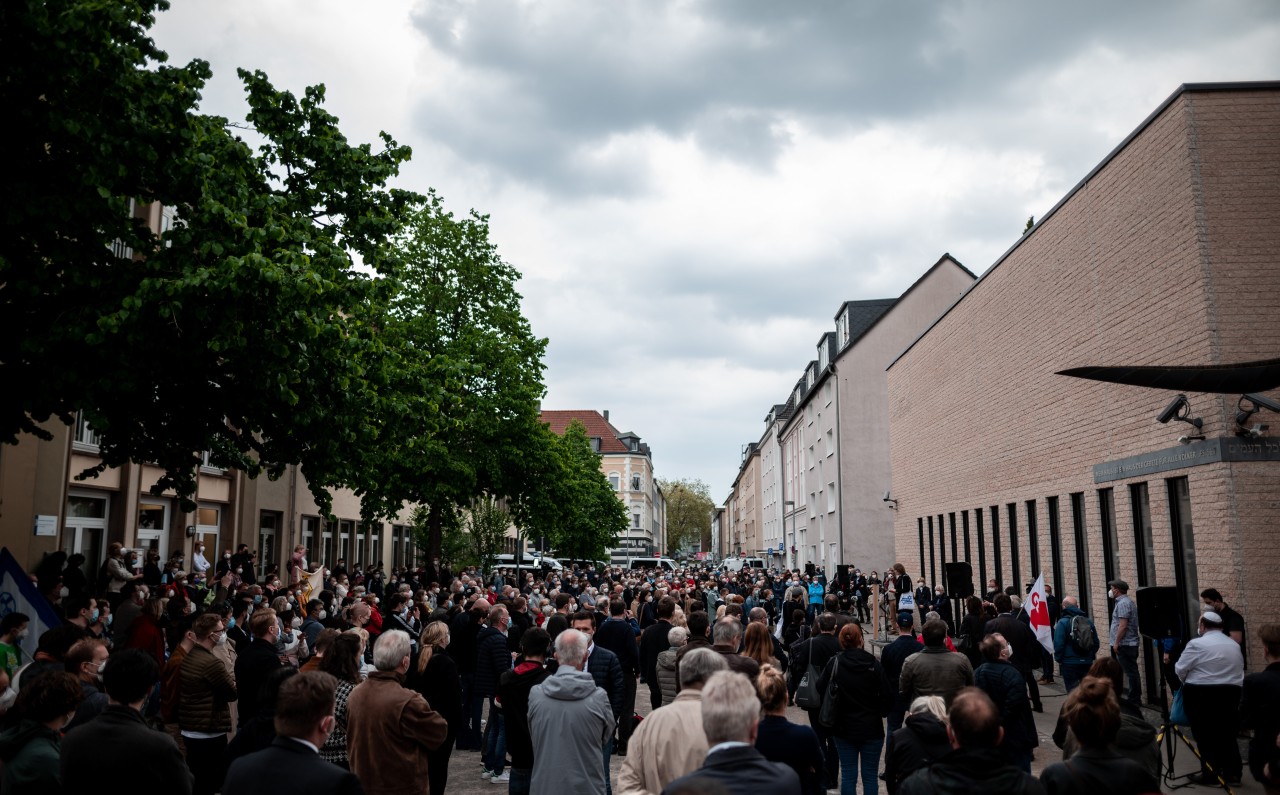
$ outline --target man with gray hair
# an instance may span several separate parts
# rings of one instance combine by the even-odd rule
[[[759,673],[759,664],[753,659],[740,654],[741,640],[744,630],[742,622],[736,618],[726,616],[715,623],[712,636],[713,644],[712,649],[725,657],[726,662],[731,670],[744,674],[750,681],[754,682]]]
[[[528,722],[534,757],[529,793],[533,795],[601,795],[605,794],[608,773],[604,763],[603,749],[612,736],[616,724],[609,698],[584,669],[587,661],[588,637],[576,629],[565,629],[555,637],[555,651],[559,666],[553,675],[531,689],[529,697]]]
[[[373,652],[374,672],[351,692],[347,701],[348,757],[352,771],[357,775],[367,795],[389,795],[410,792],[426,793],[428,789],[428,752],[437,749],[445,741],[448,731],[446,720],[430,706],[420,694],[402,686],[403,681],[410,664],[410,638],[404,631],[390,630],[378,636]]]
[[[711,674],[702,691],[701,724],[710,748],[705,760],[699,769],[670,783],[663,791],[703,791],[714,788],[705,784],[710,781],[733,795],[801,795],[801,786],[798,774],[788,765],[768,761],[754,746],[759,722],[760,706],[754,685],[744,676],[734,671],[720,671]],[[682,675],[692,653],[681,662]]]
[[[714,651],[705,648],[693,650],[686,655],[680,667],[681,689],[670,704],[653,711],[637,728],[631,739],[630,753],[625,757],[619,779],[620,795],[656,795],[670,782],[695,770],[702,764],[709,747],[701,722],[701,703],[703,686],[713,673],[729,669],[725,658]],[[670,631],[674,633],[682,628],[676,627]]]

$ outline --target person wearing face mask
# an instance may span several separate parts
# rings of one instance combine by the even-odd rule
[[[0,760],[4,763],[0,775],[0,791],[7,793],[61,793],[63,789],[59,769],[61,731],[73,716],[83,698],[83,691],[73,675],[63,672],[53,672],[34,678],[20,692],[14,708],[21,721],[0,734]]]
[[[241,728],[260,711],[258,696],[262,684],[271,672],[283,666],[275,647],[282,631],[275,610],[270,608],[255,609],[249,621],[249,630],[253,639],[247,646],[239,650],[234,668],[236,681],[243,696],[239,701],[239,724]]]
[[[306,606],[306,618],[302,621],[300,629],[307,643],[307,648],[314,651],[319,634],[325,629],[323,622],[327,615],[323,603],[318,599],[311,599]]]
[[[936,586],[930,604],[931,610],[937,613],[941,619],[947,623],[950,634],[954,634],[955,630],[951,600],[947,596],[942,586]]]
[[[9,680],[22,665],[22,651],[19,647],[20,642],[28,635],[30,617],[22,613],[12,612],[5,615],[0,621],[0,668]]]
[[[192,570],[201,574],[202,578],[211,569],[211,564],[204,554],[205,550],[203,542],[196,541],[193,548],[192,565]]]
[[[984,660],[974,673],[974,685],[988,695],[998,708],[1005,737],[1000,746],[1009,762],[1025,772],[1030,773],[1033,749],[1038,746],[1038,736],[1023,674],[1009,661],[1015,652],[1001,633],[992,633],[985,637],[979,647]]]
[[[387,600],[388,613],[383,622],[383,631],[398,630],[405,632],[410,638],[411,642],[411,653],[416,656],[418,650],[416,638],[418,634],[411,625],[409,617],[410,607],[410,599],[407,595],[400,593],[394,593]]]
[[[917,609],[919,613],[920,621],[922,625],[926,620],[926,614],[932,609],[933,599],[933,591],[927,586],[923,576],[917,580],[914,595]]]
[[[76,676],[81,686],[84,697],[77,709],[75,715],[66,728],[70,730],[96,717],[107,705],[107,695],[101,691],[101,672],[108,656],[106,644],[99,640],[85,639],[77,642],[69,649],[63,660],[66,672]]]
[[[188,765],[194,777],[194,795],[211,795],[222,790],[229,760],[227,752],[228,736],[232,726],[229,704],[237,700],[237,687],[223,664],[212,652],[225,630],[225,624],[217,615],[209,613],[199,617],[192,626],[192,646],[184,658],[180,670],[180,697],[178,705],[179,724],[186,749]],[[260,687],[261,682],[249,682],[240,677],[241,686],[247,693],[249,687]],[[245,718],[242,710],[242,726]]]

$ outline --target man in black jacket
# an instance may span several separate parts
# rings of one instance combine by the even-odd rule
[[[1012,611],[1012,602],[1008,594],[1000,594],[995,597],[994,604],[999,616],[985,623],[984,636],[999,632],[1007,640],[1012,649],[1013,655],[1010,662],[1022,674],[1027,685],[1034,711],[1043,713],[1043,708],[1038,685],[1032,672],[1034,667],[1040,659],[1043,649],[1029,625],[1022,623]]]
[[[320,758],[316,749],[324,745],[335,724],[334,709],[337,680],[329,674],[310,670],[288,678],[280,687],[274,721],[276,737],[269,748],[238,758],[231,766],[224,785],[223,792],[297,792],[312,795],[362,795],[364,789],[355,774]],[[160,792],[168,790],[145,790]]]
[[[234,670],[239,698],[238,727],[242,728],[260,711],[260,689],[271,673],[283,666],[276,651],[276,644],[279,634],[279,625],[275,610],[268,608],[263,608],[254,611],[249,623],[249,629],[253,639],[245,648],[238,649]]]
[[[1026,688],[1022,676],[1010,662],[1010,648],[1002,634],[994,633],[986,636],[980,644],[980,651],[985,661],[974,673],[975,685],[989,696],[999,711],[1004,738],[1000,746],[1009,762],[1030,774],[1033,749],[1038,746],[1038,735],[1028,700]]]
[[[460,680],[463,724],[456,737],[456,749],[461,750],[482,750],[480,735],[483,699],[474,693],[477,656],[477,639],[482,623],[487,616],[490,606],[486,599],[480,598],[471,602],[464,611],[457,614],[450,623],[450,635],[449,656],[456,662]]]
[[[626,619],[626,604],[620,599],[614,599],[609,604],[610,617],[601,623],[593,638],[597,645],[614,653],[617,657],[623,673],[624,691],[621,716],[617,723],[617,743],[615,750],[618,755],[625,756],[628,741],[634,728],[633,718],[636,692],[636,680],[639,669],[639,657],[634,629]]]
[[[705,792],[714,789],[703,782],[712,782],[732,795],[801,795],[801,786],[798,774],[788,765],[769,761],[754,747],[758,729],[760,708],[754,685],[742,674],[732,671],[718,671],[710,676],[702,691],[702,726],[711,750],[699,769],[670,783],[662,792]]]
[[[662,704],[662,695],[656,675],[657,656],[668,648],[667,636],[672,626],[670,622],[676,606],[675,600],[665,596],[657,605],[656,622],[643,630],[639,650],[639,668],[641,680],[649,686],[651,709],[658,709]]]
[[[502,712],[495,704],[500,676],[511,668],[512,660],[508,651],[506,633],[510,621],[507,608],[497,604],[488,611],[487,626],[481,629],[477,637],[474,698],[487,698],[489,702],[489,718],[485,728],[482,744],[482,757],[483,771],[499,782],[507,781],[509,777],[504,774],[506,751],[506,739]]]
[[[594,643],[594,620],[591,613],[580,611],[573,614],[570,627],[582,633],[589,640],[588,655],[584,670],[590,674],[598,687],[604,690],[608,696],[616,725],[623,712],[623,704],[625,693],[625,687],[623,671],[617,656],[612,652]],[[605,772],[609,770],[609,762],[614,750],[614,743],[612,737],[603,748]],[[610,777],[606,775],[606,795],[612,795]]]
[[[798,683],[811,666],[820,674],[831,658],[840,653],[840,645],[836,636],[837,620],[833,614],[823,612],[816,620],[818,634],[796,646],[790,670],[792,678]],[[838,789],[839,759],[831,731],[818,720],[818,709],[807,710],[810,724],[823,747],[826,761],[827,789]]]
[[[109,658],[102,674],[103,685],[109,700],[102,713],[66,736],[61,742],[60,764],[63,787],[68,792],[96,792],[102,789],[102,771],[117,767],[123,758],[145,759],[145,764],[134,766],[129,775],[130,790],[138,792],[154,792],[169,795],[190,795],[193,783],[192,777],[174,739],[164,732],[154,730],[142,720],[141,710],[159,677],[159,667],[152,656],[140,649],[123,649]]]
[[[551,643],[549,633],[537,627],[526,630],[521,639],[522,656],[513,669],[502,673],[499,682],[499,695],[506,732],[507,746],[511,758],[510,787],[511,792],[528,792],[534,760],[532,742],[528,722],[529,692],[553,673],[546,665],[546,657]]]

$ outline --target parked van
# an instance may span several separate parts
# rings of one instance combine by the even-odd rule
[[[659,569],[666,572],[673,572],[677,569],[674,561],[665,557],[633,557],[628,559],[626,563],[621,563],[617,564],[633,569]]]
[[[762,570],[766,567],[763,559],[756,557],[734,557],[725,559],[722,565],[725,570],[732,573],[740,573],[743,569],[752,570],[750,569]]]

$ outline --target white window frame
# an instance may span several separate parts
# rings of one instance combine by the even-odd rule
[[[82,413],[77,412],[75,424],[73,430],[73,438],[72,449],[78,451],[96,453],[100,452],[100,436],[84,418]]]

